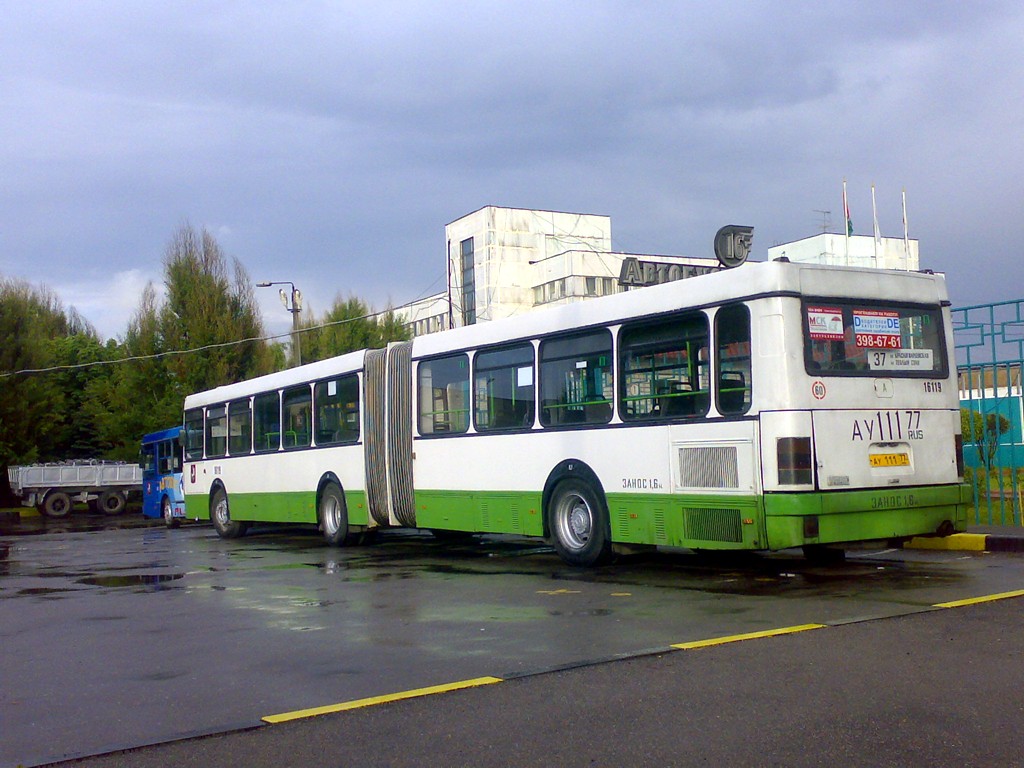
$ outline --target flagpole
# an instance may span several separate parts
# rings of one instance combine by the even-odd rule
[[[906,199],[905,186],[902,191],[902,208],[904,232],[905,256],[906,261],[905,266],[908,270],[910,268],[909,255],[909,244],[908,223],[906,205]]]
[[[849,239],[852,228],[852,222],[849,211],[847,195],[847,181],[844,176],[843,183],[843,208],[845,221],[844,222],[845,244],[845,265],[849,266],[850,262],[849,257]]]
[[[874,235],[874,255],[875,265],[877,268],[878,252],[878,246],[880,238],[880,234],[877,216],[877,212],[875,198],[875,185],[872,183],[871,188]]]

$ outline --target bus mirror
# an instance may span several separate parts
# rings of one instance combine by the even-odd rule
[[[714,238],[714,250],[719,263],[725,268],[733,268],[741,265],[746,261],[752,245],[753,227],[736,225],[728,225],[719,229]]]

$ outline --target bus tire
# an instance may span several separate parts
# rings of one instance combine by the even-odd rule
[[[243,536],[248,526],[241,522],[231,520],[227,493],[223,487],[218,487],[211,498],[210,511],[210,518],[217,533],[222,539],[233,539]]]
[[[162,501],[162,514],[166,527],[170,529],[178,528],[180,525],[180,520],[174,517],[171,503],[169,498],[164,497]]]
[[[52,491],[46,495],[41,508],[44,515],[51,518],[65,518],[71,513],[73,505],[69,494],[63,491]]]
[[[321,492],[318,510],[318,521],[325,540],[329,546],[342,546],[350,541],[347,511],[347,506],[344,495],[336,483],[331,482],[326,485]]]
[[[611,555],[609,517],[603,497],[595,491],[590,483],[576,478],[569,478],[559,483],[553,491],[548,508],[548,521],[553,545],[558,555],[568,564],[587,567],[609,562]]]
[[[104,514],[111,515],[118,515],[125,511],[126,505],[126,497],[121,491],[103,491],[100,495],[97,503],[99,508]]]

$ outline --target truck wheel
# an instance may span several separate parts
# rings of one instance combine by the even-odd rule
[[[222,538],[229,539],[242,537],[248,527],[247,523],[240,522],[231,520],[227,492],[220,486],[214,493],[210,505],[210,517],[217,534]]]
[[[180,519],[174,517],[171,503],[168,497],[164,497],[162,503],[162,514],[166,527],[170,529],[178,528],[180,525]]]
[[[72,502],[70,496],[66,492],[60,491],[52,491],[46,495],[45,499],[42,506],[42,510],[45,515],[52,518],[63,518],[68,516],[72,510]]]
[[[126,509],[126,497],[121,491],[105,491],[100,494],[98,501],[98,505],[101,511],[108,515],[119,515]]]

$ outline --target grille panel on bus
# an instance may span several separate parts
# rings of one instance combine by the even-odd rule
[[[691,539],[710,541],[743,542],[741,513],[740,509],[702,508],[683,508],[686,538]]]
[[[391,345],[388,351],[387,361],[388,373],[388,411],[390,415],[388,434],[388,463],[392,509],[396,517],[403,526],[416,527],[415,504],[414,500],[412,455],[413,451],[412,428],[411,358],[412,341]]]
[[[386,350],[370,350],[365,354],[364,369],[365,414],[365,449],[364,456],[367,499],[371,515],[378,524],[384,526],[389,525],[387,474],[386,462],[385,405],[385,368]]]
[[[735,446],[695,446],[679,448],[680,475],[681,485],[685,488],[739,488],[737,459],[737,450]]]

